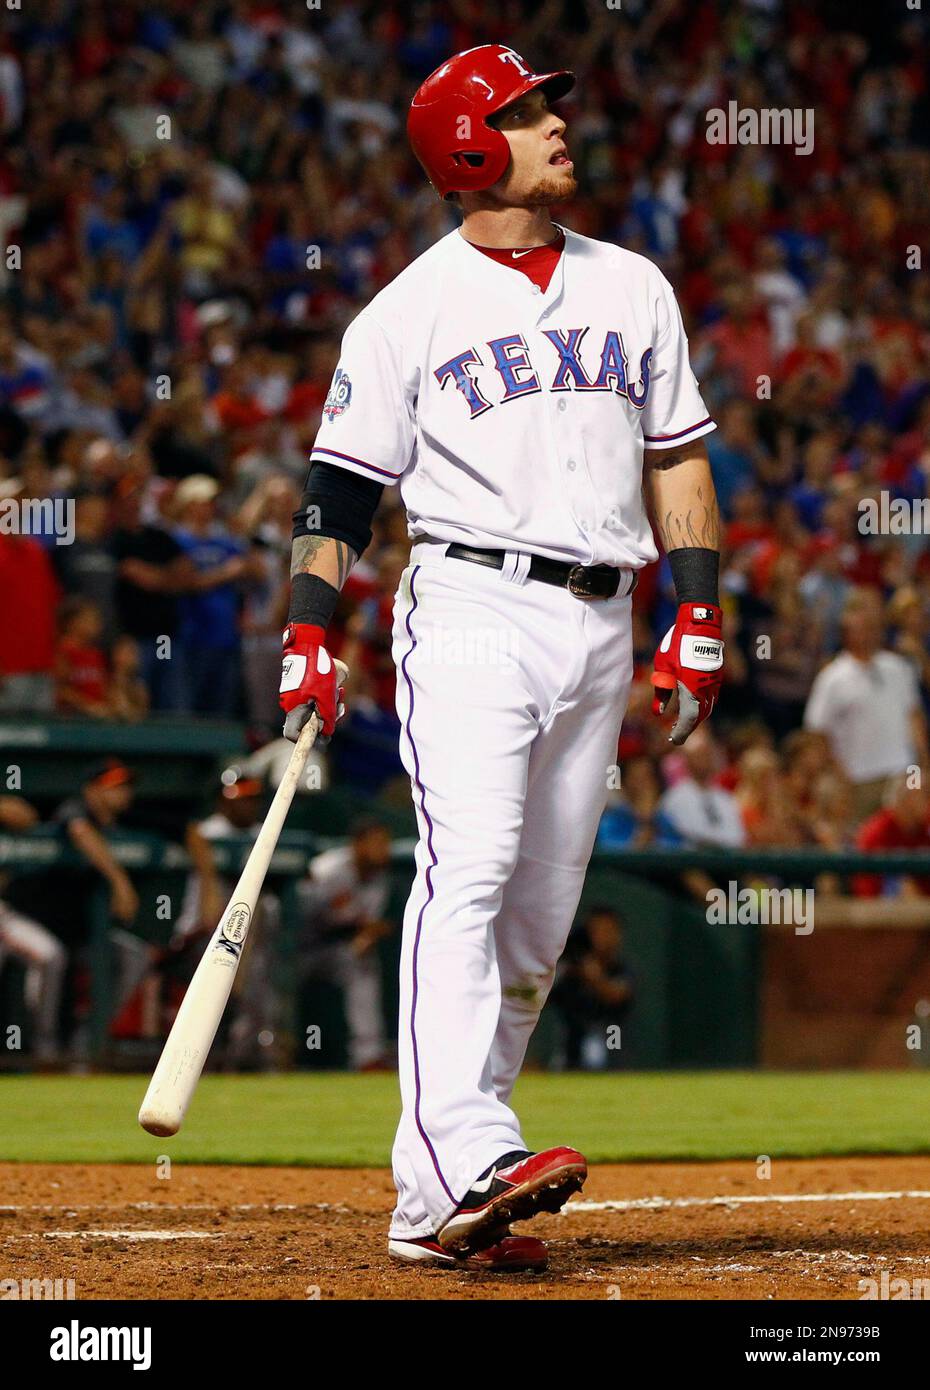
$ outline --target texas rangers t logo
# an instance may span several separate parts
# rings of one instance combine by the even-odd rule
[[[499,61],[512,64],[523,77],[530,77],[533,75],[531,70],[527,67],[522,57],[513,50],[508,48],[498,54]]]

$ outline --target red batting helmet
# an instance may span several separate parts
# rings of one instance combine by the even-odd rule
[[[574,73],[563,71],[537,75],[512,48],[490,43],[454,55],[426,78],[413,97],[406,125],[412,148],[441,198],[452,192],[479,191],[490,187],[504,175],[511,156],[506,136],[486,123],[487,119],[535,88],[543,88],[550,99],[556,100],[566,94],[575,84]]]

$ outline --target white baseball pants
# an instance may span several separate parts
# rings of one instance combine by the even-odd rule
[[[68,957],[64,946],[53,933],[35,921],[16,912],[5,903],[0,902],[0,970],[5,956],[9,955],[21,961],[26,969],[24,993],[26,1005],[33,1018],[35,1052],[40,1058],[47,1059],[57,1052],[58,1014]]]
[[[420,834],[414,882],[405,915],[400,970],[399,1064],[403,1109],[392,1156],[398,1199],[390,1233],[403,1239],[438,1230],[478,1175],[505,1152],[526,1147],[509,1099],[571,926],[605,800],[632,673],[630,578],[613,600],[581,600],[563,589],[527,579],[528,557],[509,553],[502,571],[447,557],[444,544],[417,543],[396,596],[393,634],[402,758],[411,778]]]

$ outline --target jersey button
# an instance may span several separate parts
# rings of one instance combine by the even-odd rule
[[[573,459],[569,459],[566,464],[566,467],[569,472],[575,471],[576,465],[575,461]]]
[[[560,399],[558,403],[558,410],[563,413],[567,407],[567,403],[564,399]]]

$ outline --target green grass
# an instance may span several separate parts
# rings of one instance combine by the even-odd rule
[[[528,1143],[539,1148],[564,1141],[579,1146],[592,1161],[749,1158],[862,1153],[930,1153],[930,1074],[918,1073],[725,1073],[608,1075],[528,1075],[520,1082],[515,1101]],[[181,1134],[170,1140],[151,1138],[139,1128],[135,1117],[148,1079],[136,1076],[0,1077],[0,1160],[48,1162],[150,1162],[162,1152],[184,1162],[345,1166],[387,1164],[398,1105],[396,1078],[390,1075],[303,1074],[268,1076],[209,1076],[202,1081]]]

